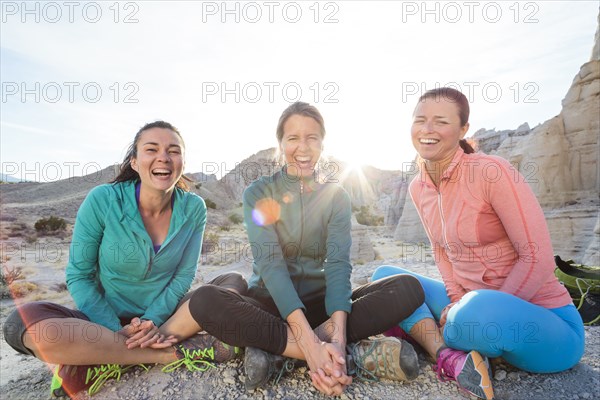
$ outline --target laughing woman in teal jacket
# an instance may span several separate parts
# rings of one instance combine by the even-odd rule
[[[323,118],[315,106],[298,101],[284,110],[277,125],[276,136],[285,165],[272,176],[259,178],[246,189],[243,196],[244,218],[253,258],[253,271],[246,296],[212,285],[199,288],[190,299],[190,311],[196,322],[214,336],[230,344],[246,348],[244,357],[245,387],[250,390],[265,386],[273,377],[277,380],[300,359],[307,363],[312,385],[326,395],[340,395],[351,383],[353,378],[376,380],[380,378],[403,380],[415,379],[418,373],[418,356],[410,344],[388,338],[368,339],[407,317],[423,303],[423,291],[418,281],[406,275],[363,285],[353,290],[351,284],[351,201],[345,190],[330,180],[320,179],[318,168],[326,131]]]
[[[196,335],[197,331],[182,331],[179,326],[186,323],[186,312],[191,294],[185,296],[191,285],[196,272],[206,220],[206,207],[202,199],[189,191],[183,174],[185,145],[177,129],[167,122],[158,121],[146,125],[138,131],[121,167],[121,172],[112,183],[96,187],[88,194],[77,214],[66,272],[67,285],[78,310],[73,310],[54,303],[34,302],[18,306],[7,319],[3,327],[5,339],[18,352],[34,356],[48,363],[57,364],[51,388],[51,395],[72,395],[86,388],[92,395],[109,376],[119,377],[124,368],[119,365],[132,365],[144,363],[185,364],[191,369],[199,362],[204,362],[204,350],[212,346],[215,351],[214,361],[224,361],[237,355],[237,351],[207,335]],[[246,291],[246,283],[238,274],[229,274],[210,282],[241,293]],[[178,317],[169,318],[179,309]]]

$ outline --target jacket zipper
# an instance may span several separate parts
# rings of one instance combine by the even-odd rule
[[[152,269],[152,264],[153,260],[152,256],[153,250],[151,247],[149,254],[149,261],[146,273],[144,277],[144,279],[147,279],[150,274]]]
[[[441,186],[442,182],[440,182],[440,185],[438,189],[437,187],[438,199],[438,209],[440,214],[442,226],[442,230],[444,243],[444,248],[448,249],[448,242],[446,232],[446,226],[444,218],[443,208],[442,201]]]
[[[299,252],[298,257],[302,256],[301,255],[302,243],[303,239],[304,221],[304,209],[303,200],[304,184],[302,179],[300,179],[300,191],[301,219],[301,223],[300,227],[301,227],[300,235]],[[301,278],[298,282],[298,291],[301,292],[300,287],[300,285],[303,281],[305,277],[304,270],[302,263],[299,262],[298,265],[300,266],[301,272]]]

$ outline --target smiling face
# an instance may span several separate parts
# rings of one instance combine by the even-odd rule
[[[295,114],[289,117],[285,122],[283,126],[283,135],[280,144],[280,149],[287,165],[287,173],[299,177],[307,177],[312,175],[321,154],[323,141],[322,128],[315,119],[301,115]]]
[[[451,99],[442,96],[425,98],[424,100],[419,102],[413,114],[413,122],[411,132],[412,142],[420,157],[424,159],[427,164],[437,164],[442,167],[441,172],[450,163],[459,145],[459,140],[463,138],[468,130],[469,124],[461,125],[458,105]]]
[[[142,132],[137,144],[137,154],[131,161],[131,166],[139,175],[143,186],[156,190],[163,191],[168,191],[172,190],[177,182],[181,177],[183,173],[184,164],[184,147],[180,138],[176,133],[169,129],[161,128],[152,128]]]

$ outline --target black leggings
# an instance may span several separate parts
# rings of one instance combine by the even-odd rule
[[[281,317],[272,299],[259,299],[238,294],[214,285],[205,285],[196,290],[190,298],[190,312],[194,319],[204,330],[228,344],[240,347],[257,347],[274,354],[282,354],[287,346],[287,324]],[[424,292],[418,280],[411,275],[396,275],[360,286],[352,291],[352,311],[348,316],[346,327],[346,341],[350,343],[381,333],[393,327],[413,313],[424,302]],[[329,319],[326,311],[323,297],[305,304],[306,309],[305,316],[313,329]]]

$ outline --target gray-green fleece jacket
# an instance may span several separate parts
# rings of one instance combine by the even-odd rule
[[[304,180],[287,174],[282,170],[269,177],[263,177],[252,183],[243,194],[244,218],[254,259],[252,275],[249,282],[250,294],[255,297],[272,297],[282,317],[286,318],[293,310],[305,308],[304,303],[325,295],[326,312],[330,315],[336,311],[351,312],[351,288],[350,277],[352,268],[349,259],[351,243],[351,204],[349,196],[342,187],[333,183],[319,184],[312,179]]]

